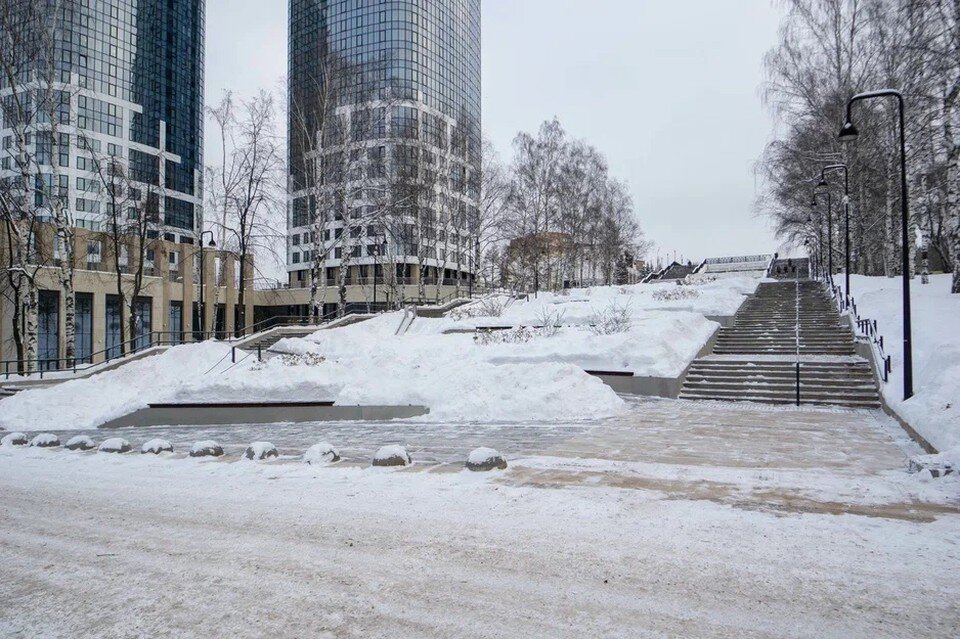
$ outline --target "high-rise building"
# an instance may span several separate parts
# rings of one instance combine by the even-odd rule
[[[138,251],[127,237],[111,242],[111,230],[147,219],[144,280],[135,304],[144,341],[152,331],[183,331],[191,325],[194,274],[186,265],[195,264],[202,221],[202,166],[205,0],[5,0],[2,17],[4,73],[0,74],[0,182],[11,193],[24,193],[29,203],[10,215],[30,223],[30,249],[26,258],[4,254],[6,262],[24,259],[36,270],[34,286],[39,297],[37,361],[42,369],[63,366],[65,305],[57,271],[62,265],[61,241],[53,233],[54,206],[74,228],[76,362],[83,362],[102,349],[111,354],[120,348],[122,310],[113,273],[129,274]],[[0,350],[6,359],[14,356],[11,317],[24,300],[5,293],[0,305]]]
[[[480,0],[290,0],[289,65],[290,159],[287,263],[291,288],[308,287],[315,273],[328,288],[337,289],[344,259],[349,264],[346,283],[352,286],[350,301],[369,304],[380,283],[380,304],[388,298],[384,287],[391,282],[413,287],[421,280],[434,287],[467,281],[473,276],[475,226],[480,179],[481,139]],[[334,293],[329,290],[325,300],[329,309]]]
[[[37,52],[44,58],[33,65],[35,74],[62,82],[66,102],[60,132],[72,136],[72,144],[59,145],[59,178],[69,182],[71,214],[79,227],[96,229],[102,226],[107,199],[102,189],[88,183],[92,179],[90,161],[95,155],[128,162],[130,177],[158,199],[154,208],[159,215],[158,231],[192,243],[202,216],[203,57],[205,0],[46,0],[54,25],[49,31],[51,50]],[[34,20],[44,0],[9,0],[15,25],[17,6],[25,7],[25,20]],[[11,131],[0,123],[0,135],[9,149]],[[12,170],[14,159],[4,153],[2,170]],[[38,69],[45,64],[53,69]]]

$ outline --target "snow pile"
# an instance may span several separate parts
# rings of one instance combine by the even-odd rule
[[[43,433],[37,435],[31,440],[29,446],[34,447],[44,448],[59,447],[61,444],[60,440],[56,435],[49,433]]]
[[[173,446],[169,441],[162,439],[153,439],[143,444],[141,448],[141,454],[151,454],[158,455],[165,452],[173,452]]]
[[[412,463],[412,459],[404,447],[397,445],[388,445],[380,448],[375,454],[372,463],[373,466],[384,467],[406,466]]]
[[[80,435],[82,436],[75,436],[68,440],[64,447],[72,451],[79,450],[83,451],[95,449],[96,445],[94,441],[89,437]]]
[[[893,368],[889,383],[880,385],[885,399],[922,435],[956,465],[960,463],[960,333],[957,329],[960,313],[960,295],[950,295],[951,274],[930,275],[930,284],[922,285],[919,278],[912,279],[911,286],[914,398],[903,402],[902,305],[901,279],[895,278],[852,276],[851,288],[861,317],[877,320],[879,333],[884,336],[885,352],[892,356]]]
[[[205,440],[194,443],[191,448],[190,453],[190,457],[221,457],[224,453],[223,448],[215,441],[209,440]]]
[[[278,451],[272,443],[266,442],[254,442],[245,450],[244,457],[249,460],[262,460],[279,457]]]
[[[471,471],[480,472],[488,471],[498,469],[502,470],[507,468],[507,463],[501,454],[494,449],[485,447],[475,449],[471,452],[466,463],[466,468]]]
[[[86,378],[68,381],[51,387],[26,390],[4,400],[0,406],[0,425],[26,429],[43,428],[57,429],[68,428],[82,430],[95,428],[106,422],[146,407],[150,403],[171,401],[186,390],[202,385],[219,371],[230,366],[230,346],[215,342],[175,347],[161,354],[128,363],[121,367]]]
[[[110,438],[102,442],[98,448],[99,452],[108,453],[128,453],[131,449],[131,445],[126,439],[119,437],[114,438]]]
[[[327,442],[321,442],[308,449],[304,455],[304,462],[311,465],[321,465],[334,463],[340,460],[341,458],[337,450],[332,445]]]
[[[7,447],[20,446],[24,446],[28,445],[29,441],[25,433],[19,432],[11,432],[0,439],[0,446]]]

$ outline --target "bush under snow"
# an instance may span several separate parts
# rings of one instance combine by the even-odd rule
[[[339,462],[341,458],[338,452],[332,445],[327,442],[321,442],[309,448],[304,455],[304,462],[311,465],[321,465]]]
[[[173,446],[169,441],[162,439],[153,439],[143,444],[141,448],[141,454],[151,454],[158,455],[165,452],[173,453]]]
[[[10,447],[17,446],[24,446],[28,445],[29,441],[25,433],[19,432],[12,432],[0,438],[0,446]]]
[[[254,442],[245,450],[244,457],[249,460],[262,460],[279,457],[278,451],[272,443],[266,442]]]
[[[75,436],[68,440],[65,446],[65,448],[72,451],[79,450],[83,451],[96,449],[96,443],[90,437],[81,435],[79,436]]]
[[[205,440],[194,443],[189,453],[191,457],[221,457],[224,453],[224,449],[215,441],[209,440]]]
[[[496,469],[502,470],[507,468],[507,462],[499,452],[494,449],[485,447],[475,449],[471,452],[466,463],[466,468],[471,471],[480,472],[490,471]]]
[[[397,445],[388,445],[380,448],[374,456],[372,464],[378,467],[391,467],[406,466],[412,463],[412,459],[403,446]]]
[[[30,442],[31,447],[47,448],[58,447],[61,445],[61,441],[56,435],[49,433],[43,433],[35,436]]]
[[[126,439],[119,437],[110,438],[102,442],[98,448],[99,452],[108,453],[127,453],[132,449],[130,444]]]

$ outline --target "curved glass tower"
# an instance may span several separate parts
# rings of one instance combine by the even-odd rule
[[[60,123],[77,131],[72,143],[60,147],[60,177],[69,181],[71,210],[78,226],[95,229],[102,226],[107,201],[92,174],[91,157],[95,154],[126,161],[132,180],[143,184],[149,210],[158,214],[159,225],[167,239],[192,242],[201,219],[202,189],[203,79],[205,0],[49,0],[48,14],[55,23],[54,50],[50,56],[59,81],[66,85]],[[27,5],[37,6],[35,0],[9,0],[15,20],[19,8],[24,25],[37,18],[28,14]],[[81,148],[81,137],[89,147]],[[10,169],[8,160],[1,169]]]
[[[399,255],[391,257],[402,274],[435,280],[468,277],[472,271],[473,221],[479,193],[481,139],[480,0],[290,0],[289,102],[290,178],[289,238],[287,260],[293,286],[306,286],[311,272],[329,275],[349,251],[353,278],[364,279],[380,272],[382,249]],[[401,223],[364,224],[387,214],[382,194],[392,192],[390,218],[406,217]],[[341,247],[335,239],[352,231],[356,241]],[[315,239],[318,233],[331,238],[326,246]],[[327,253],[319,259],[315,253],[319,247]],[[358,219],[359,233],[350,222]]]

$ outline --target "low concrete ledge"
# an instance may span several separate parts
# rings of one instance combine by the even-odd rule
[[[150,426],[197,426],[243,424],[296,423],[327,421],[383,421],[419,417],[429,413],[429,408],[415,405],[401,406],[338,406],[331,402],[266,402],[262,403],[207,403],[155,404],[99,426],[103,429]]]
[[[585,371],[591,375],[598,378],[619,394],[624,394],[677,399],[682,386],[682,378],[654,377],[637,376],[630,372],[608,371]]]

